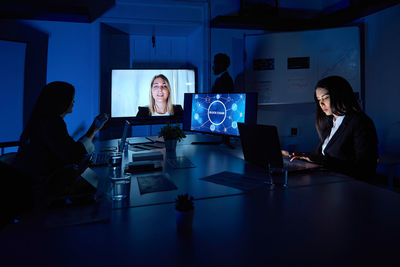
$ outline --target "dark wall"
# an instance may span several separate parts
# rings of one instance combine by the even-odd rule
[[[26,49],[26,53],[24,87],[24,95],[23,104],[24,108],[23,113],[23,124],[24,126],[29,118],[30,113],[42,87],[46,84],[47,64],[48,40],[48,35],[19,21],[8,20],[0,21],[0,39],[18,42],[24,42],[27,44]]]

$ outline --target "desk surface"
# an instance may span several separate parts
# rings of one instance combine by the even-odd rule
[[[232,173],[243,174],[268,182],[266,177],[265,170],[244,161],[242,152],[240,142],[233,143],[236,149],[230,149],[224,145],[193,145],[190,143],[200,137],[195,135],[187,138],[177,146],[176,152],[170,152],[166,153],[164,149],[158,149],[164,154],[163,166],[163,170],[156,173],[164,173],[177,186],[177,190],[166,191],[154,193],[141,194],[138,184],[137,177],[149,175],[150,173],[132,174],[130,198],[126,201],[114,202],[114,207],[133,207],[174,202],[177,195],[180,194],[188,193],[196,199],[201,199],[242,194],[247,193],[242,190],[202,180],[201,178],[227,171]],[[348,178],[342,175],[322,171],[311,173],[289,174],[288,183],[290,187],[297,187],[323,183],[327,183],[348,181]],[[179,169],[175,169],[166,162],[166,158],[185,157],[191,161],[195,166],[194,168]],[[109,167],[95,168],[94,169],[102,179],[106,179],[112,172]],[[129,150],[124,156],[124,163],[131,161],[133,153],[142,153]],[[100,146],[107,147],[117,145],[116,139],[106,142],[102,142]]]
[[[134,193],[130,200],[137,207],[111,210],[111,220],[102,223],[52,228],[35,228],[22,225],[12,225],[0,232],[0,249],[4,266],[32,263],[43,266],[122,265],[202,266],[211,265],[296,265],[337,266],[341,265],[380,266],[398,264],[398,251],[400,216],[400,194],[340,176],[336,181],[334,175],[311,174],[292,177],[292,185],[287,189],[270,190],[265,188],[246,193],[239,190],[199,180],[199,178],[224,170],[246,173],[245,162],[233,152],[223,147],[194,146],[187,149],[178,148],[177,153],[185,153],[197,166],[198,171],[174,170],[170,172],[178,187],[188,186],[179,190],[186,191],[197,197],[192,232],[181,233],[176,230],[174,204],[170,202],[175,198],[177,191],[172,194],[153,193],[154,197]]]

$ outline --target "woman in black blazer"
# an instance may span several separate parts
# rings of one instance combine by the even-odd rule
[[[138,108],[137,117],[147,117],[152,116],[149,107],[145,106],[139,106]],[[184,111],[181,105],[173,105],[173,115],[171,116],[183,116]]]
[[[319,81],[316,86],[314,97],[316,104],[316,128],[321,141],[313,153],[290,153],[286,151],[282,151],[283,155],[290,156],[292,161],[296,159],[303,159],[312,162],[318,163],[329,169],[352,176],[359,179],[371,181],[375,176],[378,158],[378,140],[375,127],[373,122],[361,109],[353,92],[351,85],[343,78],[339,76],[330,76]]]

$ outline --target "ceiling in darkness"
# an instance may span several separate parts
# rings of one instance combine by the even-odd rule
[[[216,17],[212,19],[210,23],[211,27],[222,28],[260,29],[265,30],[295,30],[341,26],[360,18],[371,14],[392,6],[399,4],[400,0],[339,0],[335,1],[331,0],[332,5],[318,9],[309,9],[311,3],[317,3],[318,1],[308,2],[304,0],[294,1],[283,1],[281,5],[279,0],[241,0],[241,7],[239,11],[234,13]],[[0,0],[0,18],[21,19],[34,19],[60,21],[91,22],[98,18],[105,12],[115,5],[116,0]],[[302,5],[309,8],[298,8]],[[180,0],[177,2],[183,2],[186,0]],[[328,3],[323,1],[318,3]]]
[[[91,22],[100,16],[115,4],[115,0],[0,0],[0,18],[13,19],[32,19],[45,20],[60,21],[83,22]]]
[[[254,29],[278,31],[298,30],[309,29],[323,28],[341,26],[345,25],[355,20],[393,6],[399,4],[400,0],[339,0],[330,6],[319,9],[309,9],[297,8],[290,8],[285,1],[285,7],[282,7],[279,0],[269,1],[250,1],[243,0],[241,9],[237,12],[233,14],[218,16],[211,20],[211,27],[220,28],[229,28]],[[270,4],[272,1],[274,4]]]

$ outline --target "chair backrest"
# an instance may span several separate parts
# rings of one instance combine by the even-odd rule
[[[14,161],[17,154],[17,152],[12,152],[8,153],[5,153],[1,155],[0,156],[0,162],[2,162],[9,165],[12,165],[13,161]]]
[[[381,142],[382,150],[382,154],[386,154],[394,156],[400,156],[400,138],[399,140],[400,132],[400,122],[396,122],[392,124],[384,131],[383,137]]]
[[[32,208],[34,203],[33,204],[33,200],[32,181],[29,176],[23,174],[18,170],[11,165],[0,161],[0,174],[2,187],[1,185],[0,190],[0,210],[2,211],[2,215],[0,221],[0,227],[2,227],[10,222],[14,219],[18,218],[23,212]]]
[[[0,142],[1,153],[0,155],[6,154],[5,153],[5,148],[18,147],[19,145],[19,141],[13,141],[9,142]]]

